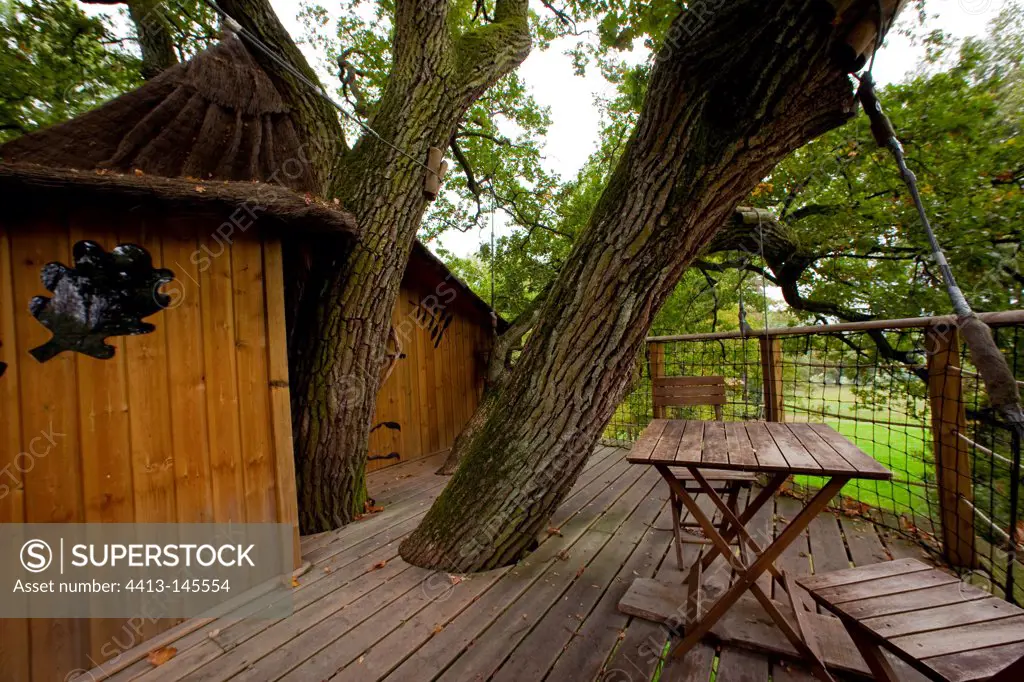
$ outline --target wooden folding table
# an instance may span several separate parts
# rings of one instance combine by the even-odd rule
[[[711,550],[695,562],[687,575],[688,593],[685,634],[672,656],[683,656],[708,633],[719,619],[746,593],[750,591],[801,655],[808,659],[816,675],[831,680],[813,640],[804,635],[803,605],[793,598],[788,579],[773,563],[852,478],[891,480],[892,473],[826,424],[798,423],[728,422],[680,420],[654,420],[637,440],[626,460],[632,463],[654,465],[711,541]],[[763,547],[747,532],[746,525],[792,475],[813,475],[828,479],[824,486],[806,501],[804,507],[770,543]],[[744,471],[769,476],[767,484],[739,515],[729,508],[701,473],[710,469]],[[701,576],[718,556],[723,556],[737,575],[733,583],[701,617],[699,605]],[[668,468],[686,467],[727,523],[718,528]],[[779,582],[789,595],[796,622],[791,623],[755,581],[766,572]],[[735,555],[729,543],[738,537],[740,556]],[[753,554],[749,562],[747,549]]]

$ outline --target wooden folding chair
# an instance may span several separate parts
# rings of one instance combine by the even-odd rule
[[[1024,611],[946,573],[914,559],[902,559],[855,568],[797,578],[796,583],[807,589],[814,601],[840,618],[876,680],[896,682],[896,674],[882,651],[890,652],[932,680],[951,682],[986,680],[1007,682],[1024,679]]]
[[[723,407],[726,403],[726,385],[724,376],[688,376],[684,377],[653,377],[652,382],[652,405],[655,418],[665,418],[668,407],[712,406],[717,420],[724,421]],[[718,493],[724,496],[730,509],[736,513],[740,493],[751,486],[756,480],[756,476],[747,472],[718,470],[707,470],[704,477]],[[682,521],[682,501],[670,488],[670,501],[673,518],[673,529],[677,563],[680,570],[685,570],[682,555],[682,545],[687,543],[710,544],[704,538],[687,538],[686,528],[698,528],[698,523]],[[702,488],[687,469],[682,467],[672,467],[668,470],[690,493],[700,493]],[[728,522],[723,517],[723,533]]]

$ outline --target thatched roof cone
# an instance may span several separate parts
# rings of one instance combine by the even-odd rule
[[[149,175],[244,181],[272,181],[303,192],[315,188],[300,135],[279,92],[236,35],[228,37],[218,45],[195,56],[191,61],[174,66],[137,89],[75,119],[11,141],[0,147],[0,158],[8,162],[25,162],[59,168],[106,169],[128,173],[138,169]]]

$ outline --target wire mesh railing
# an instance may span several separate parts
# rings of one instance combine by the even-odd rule
[[[1024,516],[1021,509],[1020,443],[1018,435],[988,406],[983,385],[949,317],[770,330],[744,336],[736,332],[652,338],[638,360],[633,386],[604,432],[604,442],[629,446],[652,419],[651,376],[724,376],[726,385],[725,419],[828,423],[894,473],[891,481],[851,480],[835,503],[847,514],[867,517],[875,523],[909,535],[946,559],[974,581],[1018,604],[1024,603],[1024,568],[1017,551],[1024,546]],[[1024,310],[985,315],[1018,380],[1024,370]],[[666,407],[668,418],[714,419],[711,406]],[[789,492],[801,496],[823,484],[812,476],[793,478]]]

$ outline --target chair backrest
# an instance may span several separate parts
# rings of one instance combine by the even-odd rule
[[[676,406],[694,406],[709,405],[714,406],[716,417],[720,421],[724,419],[722,406],[726,403],[726,385],[724,376],[689,376],[685,377],[652,377],[652,401],[655,418],[664,418],[665,407]]]

